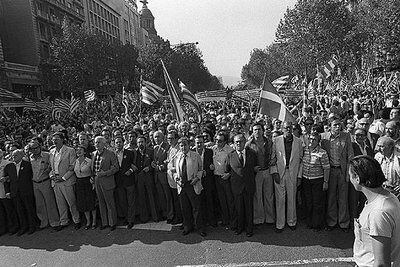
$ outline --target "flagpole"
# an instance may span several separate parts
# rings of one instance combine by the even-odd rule
[[[260,109],[261,99],[262,91],[264,87],[266,78],[266,72],[264,75],[262,86],[260,91],[260,95],[257,109],[257,113],[259,113]]]

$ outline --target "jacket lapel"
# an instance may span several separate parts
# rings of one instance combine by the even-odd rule
[[[282,152],[282,156],[285,167],[286,165],[286,156],[284,144],[284,140],[283,136],[279,136],[281,137],[277,138],[278,144],[277,144],[279,148],[278,147],[278,151],[281,151]]]

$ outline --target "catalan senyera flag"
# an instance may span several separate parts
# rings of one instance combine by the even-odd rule
[[[200,105],[193,93],[192,93],[182,81],[179,81],[179,85],[182,93],[183,101],[187,104],[192,107],[197,111],[198,115],[198,122],[201,122],[201,113],[202,113]]]
[[[74,97],[72,93],[71,96],[71,100],[69,104],[70,105],[69,110],[71,114],[75,113],[78,109],[81,103],[81,100],[77,98]]]
[[[96,97],[95,91],[93,90],[86,90],[88,91],[84,91],[84,97],[87,102],[94,101]]]
[[[273,81],[272,80],[272,85],[276,88],[279,93],[283,93],[285,90],[289,88],[289,75],[285,76],[282,76],[278,78]]]
[[[262,88],[260,93],[260,97],[258,109],[258,113],[270,116],[271,117],[276,118],[282,121],[290,121],[294,123],[295,119],[287,108],[274,86],[268,80],[265,74]]]
[[[158,101],[161,101],[165,90],[162,88],[150,82],[143,80],[142,83],[141,91],[142,101],[143,102],[149,105],[152,105]]]
[[[181,106],[181,101],[182,97],[180,92],[178,91],[177,87],[174,83],[169,75],[164,63],[162,59],[161,60],[166,86],[168,94],[169,94],[171,100],[171,104],[173,109],[173,111],[176,117],[179,122],[184,121],[185,115],[185,114]]]
[[[328,61],[323,68],[321,73],[325,78],[325,79],[330,77],[334,69],[338,63],[338,59],[336,55],[333,55],[331,59],[331,60]]]

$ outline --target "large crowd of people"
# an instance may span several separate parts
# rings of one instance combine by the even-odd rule
[[[279,234],[287,227],[294,232],[299,220],[304,220],[309,229],[315,231],[340,229],[344,232],[359,228],[358,221],[366,200],[371,201],[370,196],[350,182],[358,172],[354,158],[364,156],[379,166],[383,174],[382,189],[400,197],[400,107],[396,96],[385,97],[362,91],[358,93],[329,94],[309,103],[295,113],[295,122],[283,121],[255,113],[255,106],[234,102],[203,103],[202,123],[196,122],[194,115],[190,113],[186,121],[177,122],[168,107],[142,110],[139,116],[123,116],[115,106],[112,111],[106,104],[92,103],[74,117],[58,120],[36,113],[26,113],[22,116],[10,115],[1,122],[0,137],[2,144],[0,155],[0,235],[7,233],[20,236],[48,227],[59,231],[71,224],[77,229],[109,229],[114,232],[117,225],[126,225],[129,230],[136,224],[164,220],[169,224],[180,225],[183,236],[195,231],[204,236],[215,227],[223,227],[237,235],[244,233],[250,238],[254,233],[254,225],[271,224]],[[367,179],[366,187],[380,187]],[[383,224],[392,218],[380,220]],[[397,237],[400,229],[397,224]]]

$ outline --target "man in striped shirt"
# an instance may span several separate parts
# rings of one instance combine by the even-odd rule
[[[302,179],[305,198],[305,202],[307,217],[307,223],[308,227],[314,229],[314,231],[318,231],[322,229],[324,222],[324,191],[328,190],[328,186],[330,167],[329,158],[327,152],[319,146],[320,138],[321,140],[319,133],[315,132],[311,132],[308,136],[308,147],[305,148],[303,159],[303,168]]]

